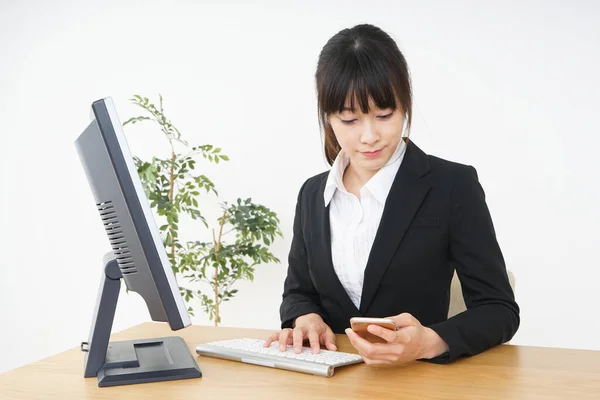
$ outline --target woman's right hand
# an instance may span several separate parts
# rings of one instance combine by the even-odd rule
[[[269,347],[273,341],[279,341],[279,350],[285,351],[288,345],[293,345],[295,353],[301,353],[304,340],[308,340],[310,344],[313,354],[319,353],[320,349],[320,345],[324,345],[328,350],[334,351],[338,349],[335,344],[336,339],[335,335],[329,326],[323,320],[319,314],[311,313],[296,318],[294,329],[287,328],[273,334],[264,342],[264,347]]]

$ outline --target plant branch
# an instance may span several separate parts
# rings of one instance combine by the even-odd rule
[[[223,227],[225,223],[226,219],[226,211],[225,211],[221,220],[219,231],[218,239],[215,239],[213,229],[213,239],[214,243],[216,264],[214,282],[215,308],[215,326],[218,326],[219,316],[219,279],[218,281],[219,273],[219,265],[218,254],[220,250],[223,231]]]
[[[174,195],[174,188],[175,178],[174,173],[175,153],[171,144],[172,153],[171,157],[170,176],[169,203],[170,201],[171,206],[174,206],[174,201],[173,203]],[[175,260],[175,242],[173,232],[174,230],[172,224],[170,224],[171,238],[172,243],[171,244],[171,255],[173,260]]]

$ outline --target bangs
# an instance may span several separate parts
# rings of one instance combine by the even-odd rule
[[[400,81],[397,77],[399,71],[394,71],[393,66],[385,62],[385,58],[379,57],[373,57],[379,61],[375,63],[366,52],[349,52],[344,59],[332,66],[323,77],[320,87],[318,98],[320,109],[326,115],[343,111],[349,101],[352,110],[357,110],[357,105],[363,113],[369,113],[369,99],[373,100],[374,104],[380,109],[391,109],[404,108],[402,104],[398,104],[399,100],[405,98],[405,88],[401,87]]]

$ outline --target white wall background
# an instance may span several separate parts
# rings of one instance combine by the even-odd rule
[[[226,201],[248,196],[278,212],[285,237],[272,248],[283,264],[258,267],[255,282],[238,284],[239,295],[223,308],[223,325],[278,329],[278,311],[297,192],[304,179],[326,169],[320,147],[313,78],[317,57],[326,40],[341,29],[364,21],[378,25],[396,38],[412,69],[416,104],[413,138],[425,151],[477,167],[508,265],[517,275],[517,299],[522,308],[522,325],[513,342],[517,344],[591,349],[600,349],[600,326],[598,309],[600,194],[599,130],[600,4],[592,1],[419,1],[391,1],[247,2],[153,1],[74,2],[0,1],[0,236],[0,343],[6,345],[0,363],[1,372],[66,349],[86,340],[101,270],[100,259],[109,247],[72,142],[87,124],[91,101],[111,95],[123,120],[139,113],[127,100],[136,92],[155,99],[162,92],[168,116],[192,143],[219,145],[231,158],[230,163],[205,167]],[[165,141],[151,125],[137,125],[126,130],[133,153],[145,156],[165,152]],[[121,297],[114,327],[117,331],[150,319],[141,299],[134,294]],[[187,226],[188,235],[203,234],[200,226]],[[208,319],[200,314],[193,322],[208,325]]]

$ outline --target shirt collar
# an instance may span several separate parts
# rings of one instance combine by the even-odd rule
[[[393,154],[385,165],[365,184],[361,190],[368,190],[373,196],[377,200],[384,206],[389,192],[406,150],[406,142],[402,138]],[[343,182],[343,174],[350,161],[348,156],[341,150],[336,158],[328,175],[324,192],[324,201],[326,207],[330,203],[337,189],[343,192],[346,192]]]
[[[343,174],[350,161],[343,151],[342,149],[338,154],[333,164],[328,176],[324,192],[325,207],[329,204],[333,197],[335,193],[336,189],[341,191],[346,192],[345,188],[343,184]]]

